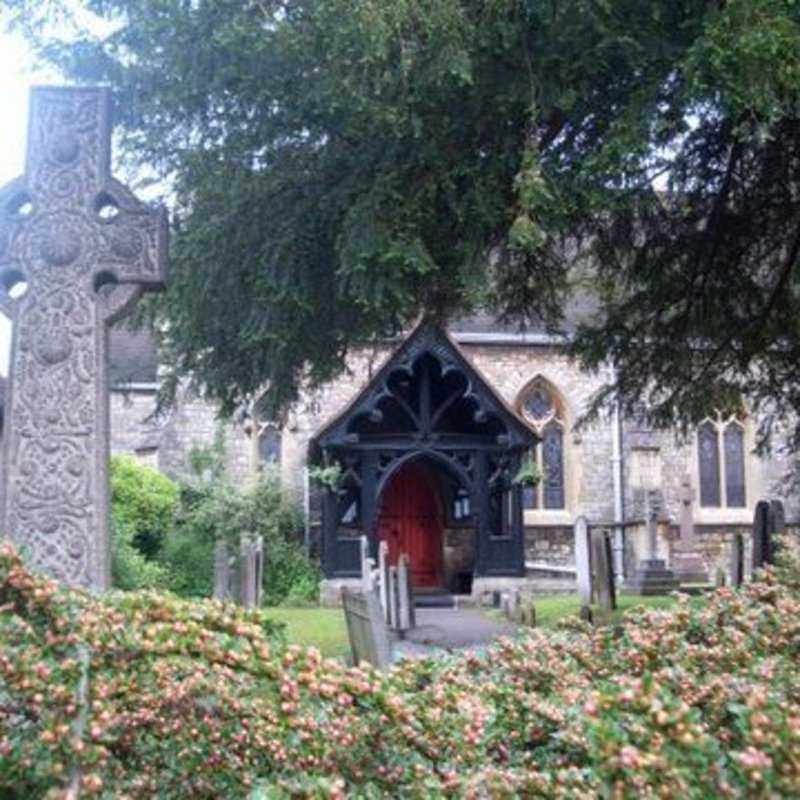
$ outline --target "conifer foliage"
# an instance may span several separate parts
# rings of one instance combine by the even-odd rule
[[[190,374],[229,411],[265,384],[272,409],[291,401],[301,380],[324,381],[340,370],[352,344],[393,331],[423,311],[442,319],[488,301],[522,323],[542,320],[557,329],[567,290],[592,294],[596,312],[579,328],[575,351],[590,368],[611,357],[618,367],[619,389],[630,407],[644,399],[659,420],[700,419],[710,408],[731,409],[743,389],[777,416],[800,407],[800,331],[796,306],[800,221],[800,7],[794,0],[344,0],[48,0],[5,0],[5,20],[28,32],[43,56],[75,79],[112,84],[125,152],[174,182],[175,230],[171,287],[156,311],[168,321],[175,374]],[[51,22],[79,7],[111,20],[98,36],[79,14],[73,36],[69,21]]]

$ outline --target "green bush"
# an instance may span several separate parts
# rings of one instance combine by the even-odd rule
[[[127,532],[126,537],[147,558],[153,559],[160,550],[166,534],[172,527],[178,496],[178,486],[171,480],[159,472],[144,466],[127,456],[116,456],[111,459],[111,496],[112,514],[116,527]]]
[[[231,552],[237,552],[242,534],[264,537],[264,594],[267,605],[290,601],[296,603],[312,601],[318,596],[319,568],[305,556],[301,540],[303,520],[298,508],[286,499],[276,473],[268,471],[255,486],[244,490],[234,487],[221,476],[211,481],[182,485],[174,529],[164,541],[159,558],[172,576],[170,588],[181,596],[194,597],[210,596],[213,588],[214,547],[219,537],[228,541]]]
[[[533,629],[518,640],[503,640],[485,652],[405,662],[385,673],[323,659],[317,650],[281,647],[263,612],[246,612],[212,601],[189,602],[151,592],[97,597],[83,592],[61,591],[50,581],[32,576],[7,544],[0,552],[0,795],[14,798],[64,797],[68,785],[80,785],[82,797],[236,798],[453,797],[484,798],[791,798],[800,796],[800,564],[795,553],[785,552],[783,566],[737,591],[726,588],[713,592],[703,606],[680,600],[675,611],[631,611],[619,627],[552,632]]]
[[[156,561],[164,541],[172,529],[178,496],[178,486],[159,472],[143,466],[126,456],[115,456],[111,460],[112,581],[116,588],[131,590],[147,588],[166,588],[170,581],[167,569]]]

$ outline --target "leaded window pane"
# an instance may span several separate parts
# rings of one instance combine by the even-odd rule
[[[720,473],[718,435],[716,427],[709,421],[700,426],[698,433],[698,449],[700,484],[700,505],[704,507],[717,507],[721,506],[720,491]]]
[[[560,425],[553,424],[544,429],[543,436],[543,465],[545,473],[543,483],[543,504],[545,509],[564,509],[565,503],[563,457],[563,431]]]
[[[528,393],[524,401],[524,408],[527,414],[534,420],[544,420],[553,412],[553,401],[548,391],[542,387],[537,387]]]
[[[737,423],[731,423],[726,428],[724,434],[725,468],[725,479],[727,502],[727,507],[746,507],[745,480],[744,438],[742,429]]]

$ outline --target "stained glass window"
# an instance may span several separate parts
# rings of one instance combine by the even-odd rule
[[[738,423],[732,422],[726,427],[724,434],[725,476],[727,507],[746,507],[745,482],[744,444],[743,429]]]
[[[523,405],[526,412],[533,420],[538,421],[546,419],[553,412],[554,404],[549,392],[544,387],[538,386],[529,392],[524,401]]]
[[[719,507],[721,503],[720,482],[720,468],[718,434],[717,427],[709,420],[701,425],[698,432],[698,448],[700,487],[700,505],[704,507]]]
[[[543,473],[543,480],[536,486],[524,486],[522,490],[522,503],[524,509],[562,509],[566,508],[563,405],[556,391],[551,388],[543,378],[537,378],[522,397],[520,404],[521,410],[541,438],[541,443],[530,455]]]
[[[557,424],[551,424],[544,430],[543,439],[543,458],[544,478],[543,482],[544,508],[549,509],[564,509],[564,498],[563,441],[563,432],[561,426]]]
[[[700,505],[706,507],[746,508],[745,430],[743,425],[735,419],[726,422],[719,414],[716,419],[706,421],[698,428],[698,450],[700,485]]]

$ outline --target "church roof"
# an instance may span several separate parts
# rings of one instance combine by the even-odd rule
[[[400,407],[408,417],[414,417],[414,424],[424,429],[422,409],[411,409],[408,399],[403,399],[399,386],[391,386],[392,375],[405,374],[412,380],[416,366],[423,356],[431,356],[440,364],[442,382],[449,373],[459,372],[465,380],[465,386],[442,402],[444,408],[451,403],[455,409],[461,402],[470,408],[468,427],[486,426],[481,435],[492,435],[497,433],[486,420],[492,417],[497,422],[509,447],[529,447],[536,442],[538,437],[523,418],[500,396],[454,340],[443,328],[423,321],[409,334],[386,360],[373,378],[351,401],[347,406],[319,430],[313,438],[314,444],[323,447],[354,443],[360,437],[353,432],[359,419],[371,422],[382,420],[389,403]],[[430,430],[418,430],[417,434],[437,436],[432,425]],[[430,408],[431,418],[437,417]]]

